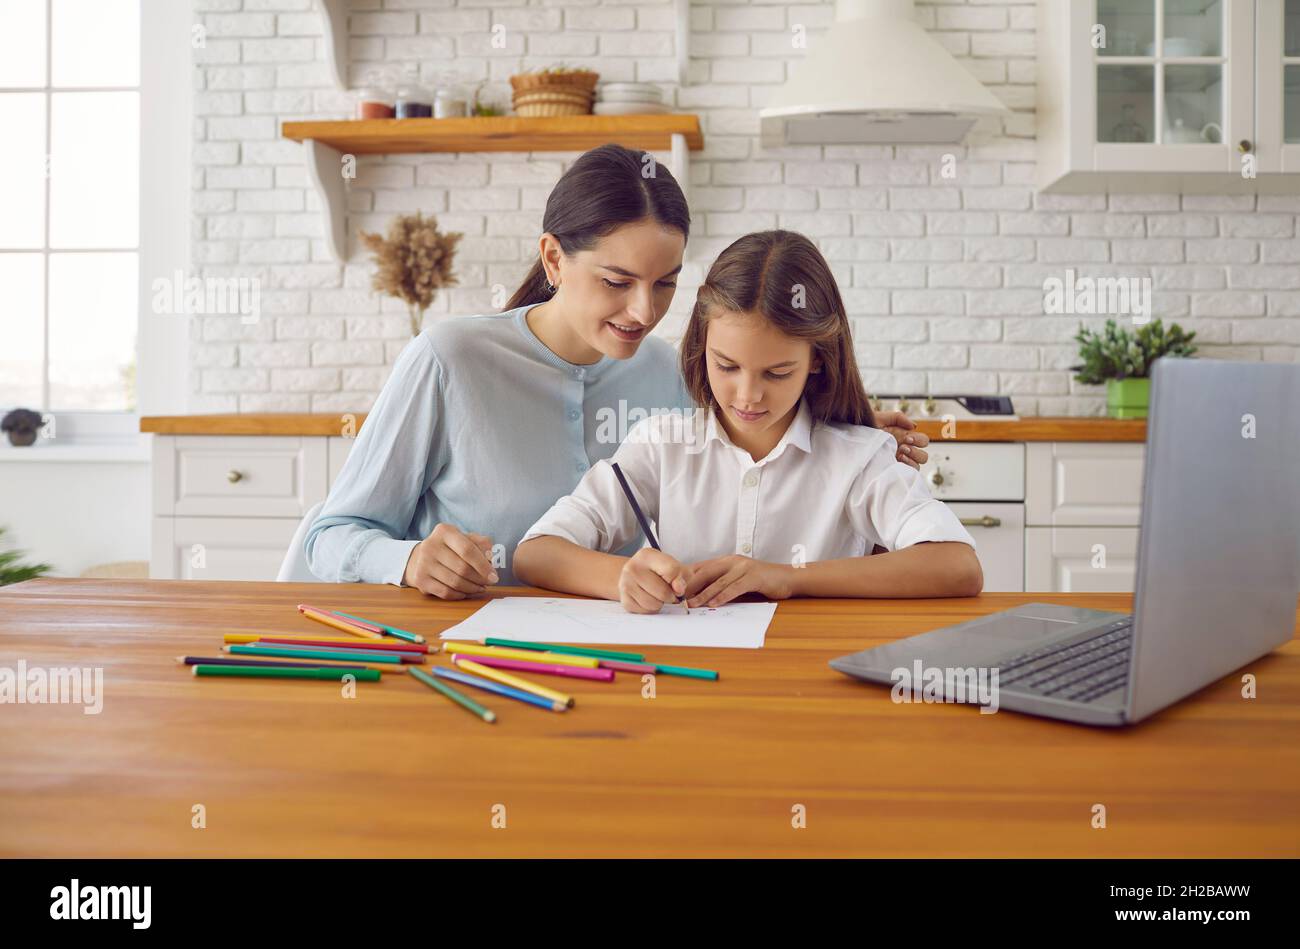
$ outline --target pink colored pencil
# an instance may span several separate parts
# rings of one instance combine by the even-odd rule
[[[653,674],[657,672],[657,667],[652,664],[631,662],[620,660],[600,659],[598,665],[601,668],[625,672],[649,673]]]
[[[610,669],[573,667],[555,664],[477,655],[463,655],[454,653],[451,657],[453,664],[464,658],[485,666],[536,673],[604,681],[613,681],[614,671]]]

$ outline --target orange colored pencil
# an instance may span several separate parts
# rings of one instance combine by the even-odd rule
[[[337,617],[306,607],[298,607],[304,617],[358,637],[368,639],[382,639],[383,635],[365,630]]]

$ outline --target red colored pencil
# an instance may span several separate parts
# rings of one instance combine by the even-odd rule
[[[462,658],[471,660],[485,666],[536,673],[604,681],[613,681],[614,673],[613,669],[594,669],[559,665],[555,664],[477,655],[462,655],[453,653],[451,659],[454,664]]]

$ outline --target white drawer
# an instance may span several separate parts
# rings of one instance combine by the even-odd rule
[[[1024,511],[1022,503],[948,502],[947,507],[960,519],[976,543],[976,553],[982,568],[984,580],[983,592],[1022,592],[1024,588]]]
[[[1024,500],[1025,482],[1024,444],[1015,443],[965,443],[933,441],[928,447],[929,459],[921,470],[932,495],[944,501],[1020,501]]]
[[[298,518],[261,518],[155,517],[153,527],[153,550],[151,562],[151,577],[155,579],[274,581],[299,522]]]
[[[155,514],[184,516],[301,517],[308,508],[325,498],[327,473],[325,438],[309,437],[202,437],[155,438],[154,452]]]
[[[1134,592],[1139,532],[1137,528],[1060,528],[1028,527],[1025,532],[1025,587],[1027,592],[1093,593],[1098,592]]]
[[[1145,444],[1134,443],[1032,443],[1027,446],[1026,517],[1030,526],[1137,526],[1140,522]]]

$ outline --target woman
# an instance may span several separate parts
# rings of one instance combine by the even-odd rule
[[[649,414],[693,409],[671,344],[649,335],[671,305],[689,231],[689,213],[681,189],[663,165],[646,177],[641,153],[607,144],[583,154],[558,181],[546,204],[538,258],[503,313],[443,321],[419,335],[402,352],[305,542],[308,564],[321,580],[399,584],[448,600],[478,595],[490,584],[515,582],[508,557],[530,526],[559,498],[570,493],[593,462],[611,457],[629,426]],[[900,413],[879,413],[876,420],[900,442],[899,459],[915,466],[924,463],[926,438]],[[629,556],[641,544],[639,537],[624,548]]]

